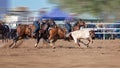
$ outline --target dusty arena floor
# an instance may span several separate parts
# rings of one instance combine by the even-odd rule
[[[88,48],[86,48],[83,44],[79,49],[77,45],[76,47],[73,42],[69,42],[61,40],[57,41],[56,44],[56,49],[52,49],[51,47],[47,46],[48,47],[42,46],[41,42],[39,45],[41,46],[38,48],[34,48],[34,45],[35,41],[33,40],[22,40],[25,41],[21,44],[19,43],[21,42],[17,43],[21,45],[18,48],[11,49],[7,47],[8,44],[11,44],[11,41],[9,41],[9,43],[4,44],[0,42],[0,47],[1,45],[0,52],[0,68],[120,68],[120,40],[119,39],[115,40],[94,40],[94,43],[89,45],[92,47]],[[5,45],[4,46],[4,47],[1,46]]]

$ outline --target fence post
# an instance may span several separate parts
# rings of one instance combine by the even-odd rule
[[[106,35],[105,31],[105,27],[103,27],[103,38],[105,41],[105,35],[106,37],[105,33]]]

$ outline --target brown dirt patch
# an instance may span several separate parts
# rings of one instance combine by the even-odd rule
[[[56,42],[56,49],[52,49],[51,47],[47,47],[47,48],[43,46],[42,45],[40,42],[39,46],[44,48],[35,48],[34,47],[35,40],[23,40],[24,42],[17,48],[11,49],[7,47],[3,48],[0,48],[0,67],[3,68],[120,68],[120,40],[118,39],[116,40],[94,40],[94,43],[90,45],[92,46],[90,48],[86,48],[83,44],[79,50],[78,46],[75,46],[73,42],[69,42],[61,40],[60,40]],[[3,43],[2,44],[0,40],[0,45],[4,44]],[[7,45],[12,42],[11,40]]]

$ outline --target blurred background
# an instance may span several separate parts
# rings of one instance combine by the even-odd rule
[[[2,17],[7,14],[10,15],[16,15],[21,16],[21,15],[25,16],[25,15],[33,17],[38,17],[39,15],[39,17],[47,13],[50,13],[53,9],[58,8],[59,8],[60,11],[62,11],[62,13],[65,13],[73,17],[82,18],[90,21],[91,20],[93,19],[93,21],[96,20],[101,20],[105,22],[116,22],[120,20],[120,12],[119,14],[120,9],[119,4],[120,6],[120,0],[108,0],[110,1],[106,0],[0,0],[0,18],[4,18]]]
[[[57,24],[62,25],[64,24],[64,20],[68,19],[70,22],[75,23],[77,19],[81,19],[85,21],[85,22],[89,24],[88,27],[89,28],[99,28],[99,26],[100,25],[105,26],[100,28],[113,28],[111,29],[104,30],[102,29],[100,30],[106,32],[106,31],[113,32],[119,32],[117,33],[111,33],[113,34],[120,34],[120,5],[120,0],[0,0],[0,20],[2,20],[6,22],[11,28],[16,28],[16,24],[20,23],[25,24],[30,24],[37,19],[41,20],[43,18],[53,18],[56,22],[57,20]],[[102,34],[101,36],[103,37],[103,35],[101,32],[99,35]],[[106,33],[109,34],[111,34],[110,33]]]

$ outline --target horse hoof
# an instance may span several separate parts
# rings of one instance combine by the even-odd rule
[[[87,46],[87,48],[92,48],[89,46]]]
[[[8,47],[12,49],[17,45],[15,43],[11,45]]]
[[[89,45],[87,45],[87,48],[89,48]]]
[[[13,47],[15,46],[10,46],[11,49],[15,48]]]
[[[56,47],[51,47],[54,49],[56,49]]]
[[[37,46],[37,44],[35,44],[35,49]]]
[[[81,49],[80,45],[78,48]]]
[[[37,48],[37,46],[34,47]]]

